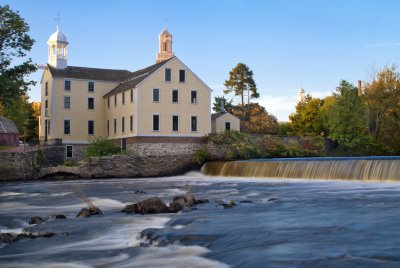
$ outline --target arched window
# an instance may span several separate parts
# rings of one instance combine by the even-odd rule
[[[164,42],[164,51],[167,51],[167,42]]]
[[[52,47],[53,51],[53,55],[56,55],[57,51],[55,46],[53,45]]]

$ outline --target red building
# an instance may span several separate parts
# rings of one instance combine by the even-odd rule
[[[19,132],[14,122],[11,120],[7,118],[3,117],[0,116],[0,146],[18,146],[19,144]]]

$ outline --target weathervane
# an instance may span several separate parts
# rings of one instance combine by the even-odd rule
[[[165,29],[167,29],[168,19],[165,17],[164,23],[165,27]]]
[[[60,21],[61,20],[58,12],[57,18],[54,18],[55,21],[57,21],[57,31],[59,31],[59,27]]]

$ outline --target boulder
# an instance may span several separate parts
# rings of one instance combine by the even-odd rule
[[[15,242],[16,241],[16,237],[13,234],[9,233],[0,233],[0,241],[5,243],[9,243],[10,244]]]
[[[90,206],[89,208],[82,208],[79,213],[78,213],[76,217],[89,217],[93,215],[98,215],[103,214],[101,210],[98,208],[94,206]]]
[[[43,218],[36,216],[32,217],[29,221],[29,223],[30,225],[35,224],[40,224],[45,221]]]
[[[186,206],[192,206],[196,204],[197,202],[193,194],[194,193],[189,192],[188,193],[180,195],[173,197],[173,203],[178,202],[185,205]]]
[[[121,210],[121,212],[130,213],[138,213],[138,208],[137,204],[128,204],[130,205],[126,205],[124,209]]]
[[[66,216],[62,214],[56,214],[51,217],[54,219],[66,219]]]
[[[18,240],[19,239],[22,238],[26,238],[35,239],[41,237],[43,237],[48,238],[53,236],[57,234],[56,233],[49,231],[43,231],[41,232],[24,232],[17,235]]]
[[[162,213],[166,213],[170,212],[169,208],[168,207],[161,199],[157,197],[153,197],[153,198],[146,199],[141,201],[136,204],[138,210],[133,212],[135,213],[145,214]]]

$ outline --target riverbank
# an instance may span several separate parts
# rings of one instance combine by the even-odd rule
[[[400,211],[397,205],[400,200],[400,184],[381,184],[354,182],[340,182],[206,177],[198,173],[191,173],[184,176],[164,177],[161,184],[159,178],[137,179],[115,179],[67,181],[13,182],[3,183],[0,192],[0,231],[14,232],[46,230],[56,232],[57,236],[19,241],[13,244],[2,244],[0,252],[0,266],[29,267],[67,265],[74,267],[118,266],[123,267],[224,267],[232,266],[251,267],[263,266],[296,267],[330,266],[353,267],[398,266],[400,251],[396,246],[400,241],[397,233]],[[120,213],[124,206],[156,195],[168,203],[174,195],[185,193],[189,188],[198,199],[210,199],[209,203],[197,205],[197,209],[175,214],[161,214],[145,215]],[[104,213],[88,218],[75,218],[76,214],[86,205],[81,196],[74,191],[72,186],[78,186]],[[50,217],[44,224],[29,225],[28,221],[33,216]],[[233,201],[236,205],[229,208],[222,207],[221,202]],[[52,219],[51,214],[65,214],[66,219]],[[70,235],[60,235],[66,231]]]

